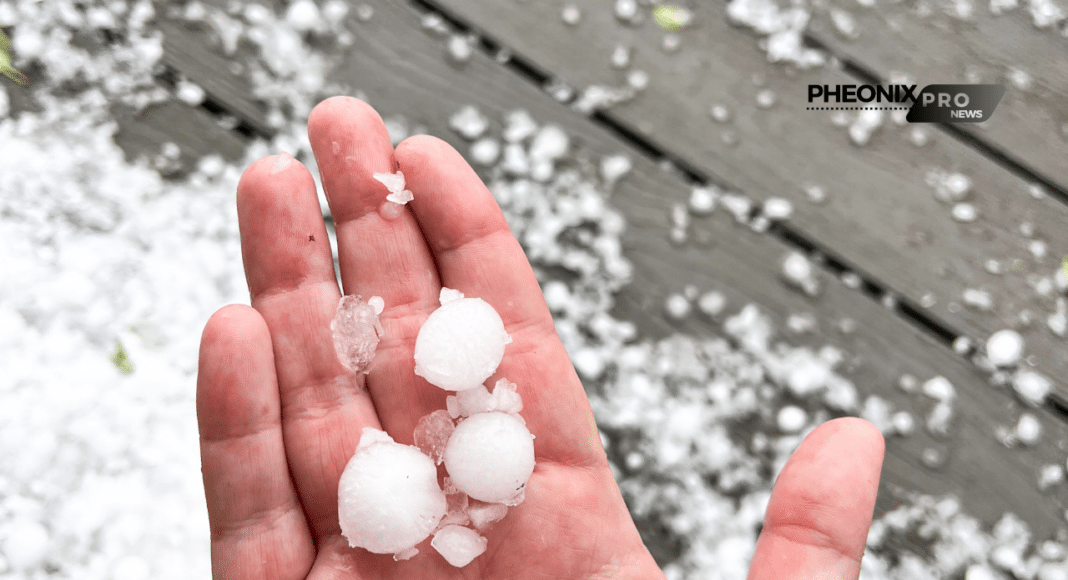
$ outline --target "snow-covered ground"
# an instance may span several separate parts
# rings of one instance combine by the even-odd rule
[[[312,105],[329,92],[324,72],[328,59],[303,44],[299,31],[326,27],[318,14],[344,11],[346,3],[300,0],[281,16],[257,6],[228,13],[196,3],[183,4],[185,16],[211,22],[231,44],[242,35],[263,49],[266,68],[253,75],[259,95],[269,102],[279,138],[250,145],[247,159],[234,165],[209,156],[183,180],[164,180],[157,169],[171,162],[167,157],[129,163],[115,144],[107,103],[142,104],[171,97],[154,83],[151,70],[161,51],[150,2],[0,1],[0,25],[12,33],[17,67],[33,63],[32,93],[39,108],[11,116],[6,92],[0,91],[0,428],[0,579],[208,579],[208,529],[200,476],[194,400],[198,341],[204,322],[220,305],[246,301],[233,197],[240,171],[252,159],[282,150],[310,160],[303,122]],[[638,520],[662,529],[681,555],[666,567],[669,578],[742,579],[774,475],[807,430],[826,418],[866,408],[849,382],[834,372],[842,353],[772,344],[773,330],[757,305],[723,304],[721,296],[696,291],[668,299],[673,315],[719,315],[725,338],[674,337],[656,342],[637,336],[633,323],[610,316],[614,293],[628,283],[632,271],[619,242],[625,219],[608,204],[608,190],[631,166],[622,156],[572,163],[586,154],[572,147],[565,132],[518,111],[503,119],[501,135],[471,128],[469,111],[453,125],[473,140],[469,158],[490,170],[490,186],[538,272],[560,334],[586,384],[624,494]],[[1009,577],[1057,580],[1068,577],[1064,543],[1033,544],[1021,522],[1008,516],[991,532],[961,512],[953,499],[919,498],[874,525],[864,578],[938,578],[967,571],[966,580]],[[936,549],[925,557],[875,551],[888,535],[914,533],[930,535]],[[745,199],[703,189],[689,211],[707,214],[720,198],[728,208]],[[759,422],[758,436],[740,443],[730,428],[739,421]],[[113,31],[107,47],[86,45],[78,36],[105,29]],[[204,95],[183,81],[175,96],[194,103]],[[782,404],[786,392],[804,404]],[[886,429],[906,431],[904,418]],[[358,6],[357,18],[374,17]]]

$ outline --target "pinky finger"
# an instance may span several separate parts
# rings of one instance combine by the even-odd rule
[[[200,433],[202,467],[211,531],[212,577],[230,580],[295,580],[305,578],[314,559],[315,549],[305,516],[290,478],[281,430],[279,397],[271,339],[267,326],[258,312],[248,306],[227,306],[211,317],[202,335],[197,392],[197,410]]]

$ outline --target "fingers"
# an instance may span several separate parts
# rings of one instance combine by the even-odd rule
[[[353,453],[364,426],[379,427],[372,402],[363,387],[363,375],[356,376],[341,365],[334,350],[330,325],[340,298],[327,236],[310,172],[285,154],[261,159],[244,173],[238,187],[237,199],[243,257],[253,305],[270,329],[279,389],[284,438],[292,476],[315,537],[337,532],[337,484],[342,470]]]
[[[311,566],[316,551],[302,509],[290,479],[282,435],[280,407],[270,334],[261,317],[252,309],[242,306],[231,306],[222,309],[209,320],[202,337],[198,379],[197,410],[201,441],[202,468],[210,522],[213,576],[217,578],[288,580],[303,579]]]
[[[506,347],[504,359],[494,378],[503,376],[516,383],[524,401],[524,415],[534,428],[536,450],[540,457],[574,464],[602,463],[603,453],[588,401],[559,339],[535,276],[519,243],[511,233],[507,223],[491,194],[460,154],[443,141],[429,136],[415,136],[397,146],[395,157],[415,197],[411,205],[436,264],[443,285],[483,299],[499,312],[514,342]]]
[[[309,138],[321,172],[337,231],[342,283],[346,294],[382,297],[386,306],[381,318],[385,330],[367,383],[383,426],[400,442],[411,442],[413,428],[420,417],[433,410],[444,407],[445,393],[416,378],[414,373],[413,347],[419,328],[430,312],[438,306],[439,284],[434,263],[421,234],[407,207],[390,204],[400,214],[392,219],[379,212],[389,191],[372,174],[393,171],[393,148],[383,121],[369,105],[355,98],[337,97],[321,102],[309,117]]]
[[[884,453],[884,441],[878,430],[868,422],[855,418],[842,418],[823,424],[808,435],[780,473],[772,492],[748,578],[752,580],[787,580],[819,578],[823,580],[855,580],[859,577],[861,560],[874,508]]]

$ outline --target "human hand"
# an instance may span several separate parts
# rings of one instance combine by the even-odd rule
[[[244,263],[253,307],[227,306],[210,318],[202,337],[197,401],[203,472],[211,529],[212,570],[215,578],[269,580],[326,579],[547,578],[617,579],[663,577],[639,536],[611,474],[587,398],[558,337],[533,272],[490,193],[458,153],[439,139],[416,135],[393,148],[381,119],[367,104],[352,98],[333,98],[317,106],[309,120],[309,133],[336,225],[342,286],[347,294],[383,297],[386,307],[380,318],[385,330],[369,375],[346,371],[335,354],[329,325],[341,296],[311,174],[300,164],[285,156],[263,158],[247,170],[239,184],[237,199]],[[430,549],[407,561],[348,547],[338,525],[337,492],[339,478],[365,426],[385,430],[401,443],[410,443],[418,418],[444,407],[447,393],[414,374],[413,348],[420,325],[435,308],[442,285],[482,298],[498,310],[513,341],[491,382],[502,376],[518,384],[524,403],[523,416],[535,438],[536,467],[526,486],[526,500],[486,532],[488,550],[465,568],[455,569]],[[874,501],[882,455],[882,439],[868,423],[845,418],[814,430],[786,467],[773,494],[750,578],[776,578],[856,578]],[[401,169],[415,198],[395,220],[378,213],[386,191],[371,174]]]

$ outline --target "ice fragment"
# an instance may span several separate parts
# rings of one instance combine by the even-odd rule
[[[581,21],[582,13],[579,7],[572,4],[568,4],[563,7],[561,11],[561,18],[564,23],[571,26],[575,26]]]
[[[482,113],[475,107],[471,105],[467,105],[462,108],[449,119],[449,127],[466,139],[473,140],[482,136],[489,127],[489,118]]]
[[[1016,392],[1024,401],[1033,406],[1037,407],[1043,404],[1052,386],[1048,378],[1036,372],[1030,371],[1019,371],[1013,379],[1013,387]]]
[[[783,260],[782,271],[782,275],[787,284],[795,288],[799,289],[805,294],[811,297],[818,295],[820,290],[820,285],[815,273],[815,270],[811,262],[803,254],[796,252],[792,252]]]
[[[496,162],[500,155],[501,149],[500,143],[495,139],[491,138],[483,138],[476,141],[471,145],[470,152],[471,159],[475,164],[487,167],[491,166]]]
[[[414,444],[437,464],[442,464],[445,445],[456,426],[447,410],[437,410],[421,418],[414,431]]]
[[[405,189],[405,180],[402,170],[395,173],[374,173],[373,178],[381,182],[390,192],[386,197],[387,200],[402,205],[415,198],[410,190]]]
[[[777,423],[780,430],[786,433],[797,433],[807,424],[808,418],[807,412],[802,408],[792,405],[788,405],[781,408],[777,415]]]
[[[380,338],[385,334],[378,317],[383,307],[382,298],[372,297],[366,302],[362,301],[360,296],[345,295],[340,299],[335,316],[331,323],[334,347],[339,359],[344,366],[355,373],[368,373]]]
[[[793,206],[790,201],[782,198],[774,197],[764,200],[763,211],[765,216],[772,220],[784,220],[789,218],[793,210]]]
[[[1038,419],[1033,415],[1029,413],[1023,413],[1019,418],[1015,430],[1015,436],[1017,440],[1026,445],[1033,445],[1039,440],[1042,430],[1042,426]]]
[[[502,519],[507,513],[508,508],[506,505],[497,503],[481,503],[469,506],[467,511],[472,523],[476,529],[483,530],[491,524]]]
[[[471,529],[456,525],[450,525],[444,527],[435,534],[431,543],[432,547],[440,553],[448,563],[455,567],[463,567],[470,563],[473,559],[485,552],[487,545],[487,540]]]

